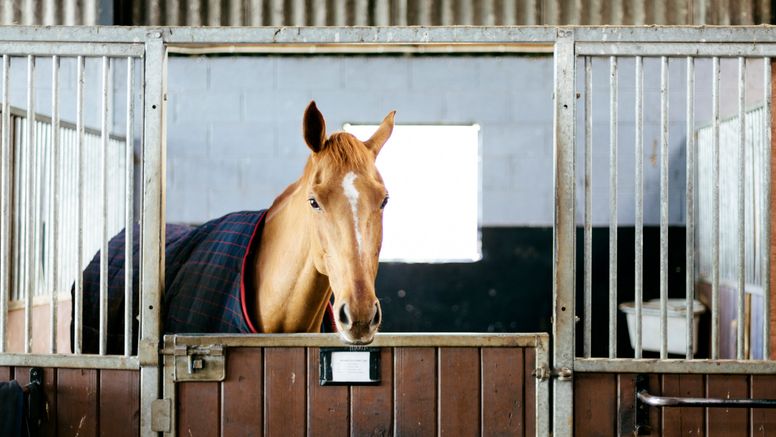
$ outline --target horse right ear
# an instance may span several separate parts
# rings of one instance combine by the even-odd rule
[[[325,142],[326,136],[325,122],[323,116],[317,107],[315,101],[311,101],[305,111],[303,119],[303,135],[306,143],[313,152],[318,153],[322,148]]]

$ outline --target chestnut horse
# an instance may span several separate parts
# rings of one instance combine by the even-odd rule
[[[302,176],[282,193],[267,211],[246,211],[231,213],[196,227],[166,224],[165,261],[165,291],[162,316],[165,333],[270,333],[319,332],[327,312],[325,327],[330,326],[332,317],[343,341],[353,344],[365,344],[371,342],[381,322],[381,311],[374,287],[382,238],[382,213],[389,196],[374,163],[377,155],[392,133],[395,112],[388,115],[371,138],[363,142],[348,133],[338,132],[327,137],[324,118],[312,101],[306,109],[303,120],[303,137],[311,151]],[[76,326],[71,322],[71,345],[75,340],[87,354],[106,349],[108,353],[121,353],[127,343],[123,328],[124,309],[124,236],[124,231],[110,240],[108,278],[108,330],[106,338],[100,335],[100,257],[98,253],[84,272],[82,339],[75,338]],[[134,240],[134,272],[138,272],[139,244]],[[133,275],[133,288],[136,295],[139,291],[138,275]],[[134,300],[133,315],[138,313],[137,296]],[[332,293],[334,297],[333,311],[329,310]],[[132,351],[138,346],[133,338]],[[138,329],[135,316],[134,333]]]
[[[388,194],[375,164],[376,157],[392,133],[395,111],[388,114],[371,138],[363,142],[347,132],[337,132],[327,137],[324,117],[312,101],[306,109],[303,119],[303,137],[311,152],[301,177],[276,198],[266,216],[259,251],[254,257],[253,280],[256,296],[253,317],[262,333],[299,332],[319,332],[332,293],[334,297],[333,310],[337,329],[344,341],[353,344],[365,344],[371,342],[381,322],[381,310],[374,287],[382,238],[382,214],[388,200]]]

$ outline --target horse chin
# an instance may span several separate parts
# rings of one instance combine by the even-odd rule
[[[373,342],[374,338],[374,334],[370,335],[368,339],[356,339],[350,338],[347,334],[342,331],[337,330],[339,331],[339,335],[342,341],[347,344],[353,346],[362,346],[367,345]]]

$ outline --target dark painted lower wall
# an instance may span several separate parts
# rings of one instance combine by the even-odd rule
[[[383,331],[431,331],[530,332],[551,330],[552,278],[552,228],[506,228],[482,228],[482,260],[474,263],[422,264],[382,263],[377,280],[377,292],[383,306],[384,318]],[[593,233],[593,338],[605,339],[608,335],[608,228],[594,228]],[[618,229],[618,302],[633,301],[634,275],[634,230],[631,226]],[[685,227],[670,227],[669,232],[669,294],[673,297],[684,297]],[[659,227],[645,227],[644,232],[644,299],[659,297]],[[579,298],[577,314],[581,317],[583,265],[582,232],[579,228],[577,236],[577,286]],[[618,349],[623,357],[632,354],[628,341],[624,315],[620,315],[619,323]],[[593,352],[601,356],[607,353],[606,341],[601,341]]]

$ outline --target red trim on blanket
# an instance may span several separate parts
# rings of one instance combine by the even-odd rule
[[[259,333],[255,326],[254,326],[246,305],[246,296],[245,298],[246,291],[244,274],[246,270],[247,263],[250,250],[253,246],[254,239],[258,233],[259,228],[260,229],[266,215],[266,211],[264,211],[257,222],[249,241],[248,247],[243,258],[240,276],[240,297],[243,316],[248,327],[251,333]]]
[[[331,332],[332,332],[336,333],[337,331],[336,323],[334,317],[333,307],[330,301],[329,303],[328,301],[326,309],[326,313],[324,317],[324,322],[322,323],[328,323],[330,326]]]

